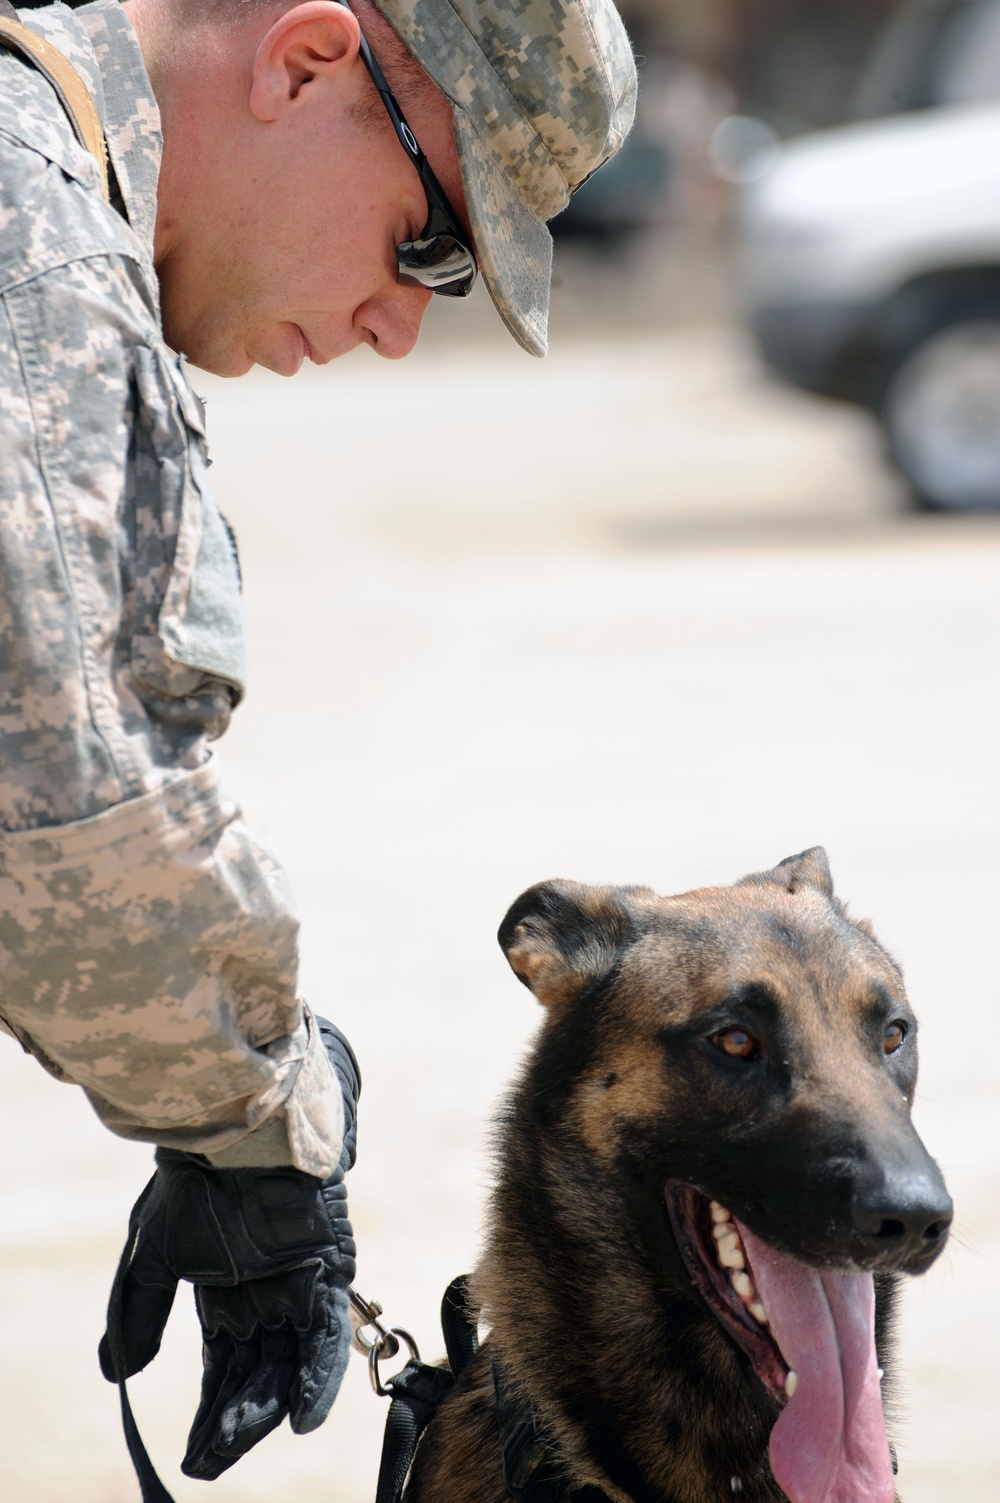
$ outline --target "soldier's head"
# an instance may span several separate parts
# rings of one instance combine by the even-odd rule
[[[127,0],[161,110],[165,142],[155,245],[167,339],[196,363],[221,374],[240,374],[256,362],[291,375],[308,356],[320,364],[364,342],[391,359],[409,353],[433,293],[462,296],[479,270],[510,333],[532,354],[545,351],[551,257],[547,221],[564,207],[571,192],[616,151],[631,124],[636,90],[632,53],[611,0],[349,0]]]

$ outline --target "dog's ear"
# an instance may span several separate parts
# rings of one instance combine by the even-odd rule
[[[833,898],[833,883],[826,852],[822,846],[816,846],[781,861],[771,870],[746,876],[738,885],[761,885],[775,883],[786,888],[788,892],[793,894],[805,887],[812,887],[828,898]]]
[[[538,884],[521,895],[512,905],[498,930],[498,940],[514,973],[549,1010],[557,1010],[572,1000],[585,986],[608,972],[613,967],[619,950],[633,932],[633,919],[625,898],[648,890],[632,888],[592,887],[563,879]]]
[[[797,855],[786,858],[777,864],[775,873],[784,883],[790,893],[794,893],[803,887],[810,886],[817,889],[829,899],[833,896],[833,883],[826,851],[822,846],[815,846]]]

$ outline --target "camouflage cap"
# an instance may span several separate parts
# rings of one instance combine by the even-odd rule
[[[545,354],[553,242],[545,223],[566,207],[571,193],[618,150],[633,121],[636,93],[636,70],[630,43],[612,0],[375,0],[376,5],[454,108],[455,134],[470,220],[482,273],[501,317],[520,344],[535,356]]]

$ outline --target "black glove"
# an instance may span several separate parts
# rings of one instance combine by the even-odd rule
[[[324,1045],[340,1081],[345,1101],[345,1135],[340,1167],[324,1182],[291,1167],[223,1169],[196,1154],[158,1148],[156,1173],[133,1210],[134,1253],[113,1293],[99,1354],[103,1375],[114,1383],[144,1368],[156,1355],[180,1278],[192,1281],[204,1337],[202,1394],[181,1469],[189,1476],[214,1480],[289,1415],[296,1434],[318,1428],[330,1410],[347,1364],[351,1338],[347,1289],[355,1274],[355,1245],[348,1217],[343,1174],[354,1163],[360,1074],[350,1046],[333,1026],[317,1018]]]

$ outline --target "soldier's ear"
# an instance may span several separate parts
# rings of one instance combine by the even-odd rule
[[[794,893],[806,887],[812,887],[828,898],[833,898],[834,889],[826,851],[822,846],[815,846],[799,854],[785,858],[769,871],[753,874],[744,878],[738,885],[752,885],[775,883],[786,888],[789,893]]]
[[[275,19],[259,41],[254,57],[249,102],[250,113],[261,122],[271,123],[325,98],[346,79],[358,56],[360,36],[359,20],[345,7],[327,7],[323,12],[296,4]]]
[[[573,1000],[585,986],[611,971],[621,948],[634,932],[634,917],[628,905],[627,897],[647,893],[648,889],[592,887],[563,879],[541,883],[524,892],[512,905],[498,930],[498,940],[513,971],[547,1008],[556,1012]]]

